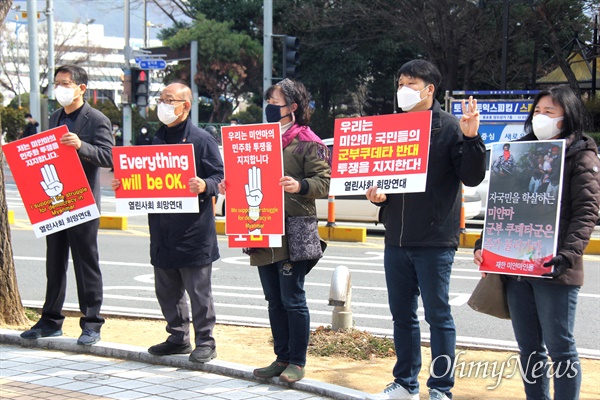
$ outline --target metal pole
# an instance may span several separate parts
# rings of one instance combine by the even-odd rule
[[[263,6],[264,18],[264,28],[263,47],[264,51],[263,56],[263,83],[264,93],[272,84],[272,65],[273,45],[272,41],[273,17],[273,0],[264,0]],[[266,122],[266,117],[264,113],[266,103],[263,99],[263,122]]]
[[[508,44],[509,18],[510,4],[510,0],[504,0],[503,7],[503,37],[502,48],[501,71],[501,81],[500,90],[507,90],[507,60]]]
[[[148,48],[148,42],[149,30],[147,18],[147,0],[144,0],[143,2],[144,18],[143,16],[144,24],[144,48]]]
[[[123,145],[125,146],[132,145],[132,114],[131,105],[128,103],[123,105]],[[127,49],[130,44],[130,0],[124,0],[124,23],[125,45]],[[128,71],[130,70],[130,66],[128,54],[125,54],[125,64]]]
[[[598,21],[598,17],[596,14],[594,17],[593,44],[592,48],[593,50],[592,57],[593,55],[592,64],[592,74],[591,79],[592,77],[591,88],[591,99],[595,99],[596,92],[596,88],[597,60],[596,56],[597,52],[596,50],[598,43],[597,39],[598,33],[598,29],[597,25]]]
[[[54,57],[55,59],[54,50],[54,36],[53,32],[54,28],[53,7],[53,0],[47,0],[47,7],[46,11],[47,21],[47,29],[48,47],[47,66],[48,70],[47,74],[48,80],[48,85],[47,94],[49,99],[53,100],[55,99],[53,82],[55,66]]]
[[[199,119],[198,113],[199,115],[198,87],[195,81],[195,76],[197,72],[198,58],[198,40],[191,41],[190,49],[191,69],[190,74],[192,94],[193,94],[192,101],[191,116],[193,125],[198,126]]]
[[[30,84],[30,112],[35,120],[41,121],[40,101],[39,78],[39,62],[37,18],[37,2],[34,0],[27,0],[28,20],[29,52]]]
[[[20,67],[21,63],[20,56],[19,30],[21,25],[19,23],[17,19],[16,30],[15,29],[16,38],[16,47],[17,61],[16,65],[17,79],[17,88],[18,104],[18,108],[21,109],[21,92],[20,71]]]

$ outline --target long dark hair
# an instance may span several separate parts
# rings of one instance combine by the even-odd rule
[[[272,96],[277,87],[281,88],[287,105],[297,104],[297,109],[294,113],[296,123],[303,126],[307,126],[309,122],[313,111],[310,105],[310,95],[305,86],[299,81],[287,78],[270,87],[269,87],[265,93],[264,99],[268,101]]]
[[[535,98],[530,112],[525,122],[524,126],[525,132],[529,133],[533,132],[532,121],[534,112],[537,105],[542,97],[549,96],[555,104],[560,105],[564,111],[564,116],[561,133],[558,138],[562,139],[572,134],[574,135],[574,141],[579,140],[582,136],[583,132],[589,127],[589,115],[580,97],[576,95],[574,91],[569,86],[561,85],[545,89],[540,91]]]

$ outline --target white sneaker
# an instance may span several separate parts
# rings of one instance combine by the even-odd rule
[[[446,394],[436,389],[430,389],[429,392],[429,400],[450,400],[450,398],[446,396]]]
[[[409,391],[399,384],[395,382],[391,382],[386,388],[383,392],[376,394],[367,396],[366,399],[373,400],[399,399],[400,400],[419,400],[419,393],[411,394]]]

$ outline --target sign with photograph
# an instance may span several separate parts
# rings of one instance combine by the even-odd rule
[[[223,153],[226,187],[226,233],[229,237],[230,247],[281,247],[281,237],[284,233],[284,194],[279,182],[283,174],[283,162],[280,123],[222,126]]]
[[[497,143],[492,145],[490,164],[490,175],[487,208],[484,225],[482,254],[483,260],[479,271],[526,276],[539,276],[552,270],[542,265],[556,255],[564,158],[564,141],[533,141],[526,142]]]
[[[189,180],[196,176],[195,165],[195,160],[193,144],[183,144],[138,146],[114,146],[113,151],[114,177],[122,182],[120,186],[115,192],[117,213],[132,214],[159,213],[187,213],[199,211],[198,195],[190,192],[188,185]]]
[[[67,126],[63,125],[52,129],[5,144],[2,148],[20,194],[35,234],[37,238],[45,236],[89,221],[101,217],[75,147],[60,144],[60,138],[69,131]]]
[[[336,119],[335,123],[332,162],[332,175],[329,195],[338,196],[365,194],[370,187],[377,186],[382,193],[404,193],[425,191],[431,126],[431,111],[423,111],[367,117]]]

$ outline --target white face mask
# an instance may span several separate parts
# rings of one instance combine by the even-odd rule
[[[158,106],[157,113],[159,119],[163,124],[168,125],[174,122],[182,114],[176,115],[175,112],[175,107],[176,106],[164,103],[160,103]]]
[[[543,114],[539,114],[532,117],[532,126],[534,135],[540,140],[546,140],[554,137],[558,135],[563,130],[557,127],[558,122],[563,120],[564,116],[552,118]]]
[[[404,111],[408,111],[412,110],[415,106],[423,100],[420,96],[421,91],[425,90],[429,86],[428,84],[425,88],[420,91],[415,90],[405,86],[398,90],[397,94],[398,106]]]
[[[57,86],[54,90],[55,97],[61,106],[66,107],[72,104],[74,99],[79,96],[75,96],[75,88],[66,88],[62,86]]]

